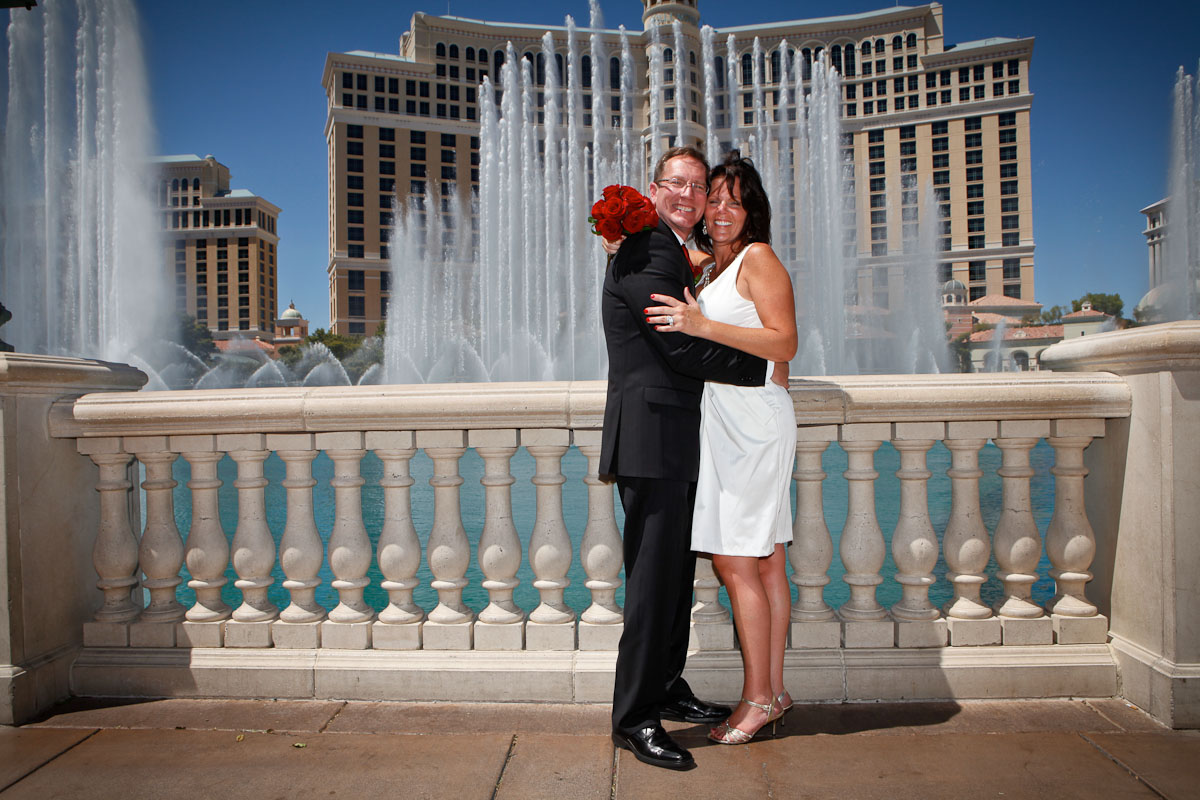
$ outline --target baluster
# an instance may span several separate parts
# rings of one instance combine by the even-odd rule
[[[484,473],[480,482],[485,488],[485,521],[477,552],[479,567],[485,578],[482,585],[488,591],[489,603],[479,614],[475,628],[475,648],[482,650],[521,650],[524,641],[522,625],[524,614],[513,602],[513,592],[520,582],[515,577],[521,561],[521,544],[512,517],[511,486],[515,481],[510,470],[511,459],[518,446],[517,430],[475,430],[468,433],[469,445],[474,447],[484,461]]]
[[[225,570],[229,562],[229,543],[220,522],[218,503],[218,491],[223,482],[217,477],[218,465],[224,454],[214,450],[214,438],[210,436],[172,436],[172,447],[182,450],[182,455],[189,464],[191,475],[187,485],[191,493],[192,515],[185,553],[185,561],[191,578],[187,585],[195,591],[196,603],[186,611],[185,618],[188,622],[207,623],[223,621],[230,617],[231,609],[223,600],[221,592],[227,581]],[[220,647],[220,636],[207,644]]]
[[[1053,435],[1048,440],[1055,452],[1055,465],[1050,469],[1055,478],[1055,499],[1054,510],[1047,530],[1046,551],[1052,566],[1051,575],[1056,583],[1056,593],[1048,608],[1053,614],[1065,617],[1096,617],[1099,609],[1085,597],[1085,585],[1093,577],[1089,569],[1095,554],[1095,542],[1093,530],[1087,518],[1084,503],[1084,479],[1088,472],[1083,463],[1083,452],[1093,439],[1090,435]],[[1055,421],[1056,434],[1068,423],[1073,421]]]
[[[934,582],[933,571],[938,555],[938,542],[929,515],[927,495],[928,481],[932,474],[927,468],[927,455],[934,443],[934,439],[903,439],[896,437],[892,442],[900,456],[900,467],[895,474],[900,481],[900,507],[897,525],[893,533],[891,550],[896,566],[896,580],[901,586],[901,600],[891,607],[893,616],[903,620],[920,621],[937,619],[941,613],[931,605],[928,596],[929,588]]]
[[[382,460],[383,474],[380,482],[384,495],[384,521],[377,547],[377,560],[384,579],[381,586],[388,593],[389,603],[379,614],[372,630],[372,646],[377,649],[416,649],[420,647],[420,624],[425,618],[425,612],[413,602],[413,591],[418,584],[416,573],[420,565],[421,547],[411,516],[410,487],[415,483],[410,474],[411,459],[415,453],[413,432],[367,432],[366,445]]]
[[[883,581],[880,572],[885,559],[885,541],[877,520],[875,508],[874,483],[879,474],[873,468],[874,455],[882,440],[858,439],[858,435],[871,435],[865,431],[861,434],[852,429],[859,426],[844,425],[844,438],[841,444],[848,457],[848,467],[843,474],[848,482],[848,515],[841,537],[839,552],[846,570],[843,579],[849,587],[850,597],[838,612],[845,621],[873,621],[885,619],[888,614],[876,599],[876,587]]]
[[[268,592],[274,580],[271,574],[275,560],[275,544],[266,521],[264,490],[268,483],[263,473],[264,463],[270,454],[265,448],[265,436],[261,434],[223,434],[218,436],[218,448],[227,451],[237,466],[237,477],[234,482],[238,495],[238,521],[232,545],[232,562],[238,578],[234,585],[242,591],[243,603],[232,612],[232,619],[226,629],[226,646],[268,647],[271,643],[271,631],[268,623],[278,617],[278,608],[268,599]]]
[[[312,464],[319,452],[315,447],[313,434],[268,434],[268,449],[275,451],[285,465],[286,475],[282,483],[286,493],[286,523],[279,545],[279,561],[286,578],[281,585],[290,592],[290,604],[280,613],[279,623],[272,628],[275,647],[315,649],[320,643],[318,624],[327,617],[326,609],[315,600],[315,593],[321,582],[318,576],[324,557],[324,546],[315,522],[313,508],[313,488],[316,484],[312,471]]]
[[[947,474],[951,477],[952,493],[951,512],[943,538],[943,547],[948,568],[947,579],[953,583],[954,597],[945,610],[949,618],[974,620],[990,618],[993,612],[980,600],[980,589],[986,578],[985,572],[990,554],[990,542],[980,511],[979,482],[982,472],[978,467],[978,452],[986,442],[987,438],[948,438],[945,443],[952,456],[952,465]]]
[[[168,450],[166,437],[128,437],[124,443],[126,451],[133,453],[146,468],[146,478],[140,486],[146,491],[146,522],[139,549],[139,562],[145,577],[142,584],[149,592],[149,601],[140,618],[147,622],[174,622],[184,618],[185,610],[175,597],[175,589],[182,581],[179,573],[183,562],[183,541],[175,522],[172,491],[177,484],[172,475],[172,466],[178,456]]]
[[[1035,474],[1030,464],[1030,451],[1038,441],[1037,437],[1021,437],[1005,436],[994,440],[1002,455],[1002,465],[998,470],[1003,486],[1003,508],[995,529],[993,545],[999,570],[997,576],[1004,586],[1004,598],[997,604],[996,613],[1003,617],[1019,619],[1035,619],[1043,616],[1043,610],[1031,600],[1031,589],[1037,578],[1036,569],[1042,550],[1041,538],[1032,514],[1030,495],[1030,478]],[[1010,423],[1004,421],[1001,426],[1010,427]]]
[[[588,470],[584,480],[588,488],[588,520],[581,543],[580,560],[586,576],[586,585],[591,593],[591,604],[581,615],[581,624],[604,626],[617,636],[604,637],[605,649],[615,649],[623,614],[616,601],[616,592],[621,584],[620,571],[623,558],[622,541],[615,521],[613,485],[599,480],[598,470],[601,448],[600,431],[592,430],[573,432],[576,444],[588,460]],[[599,644],[603,634],[591,629],[586,636],[595,638],[595,644]],[[585,650],[585,636],[581,625],[580,646]]]
[[[430,483],[434,488],[435,512],[427,547],[427,560],[434,579],[431,584],[438,594],[438,604],[428,615],[422,634],[424,648],[429,649],[470,649],[474,614],[461,602],[462,591],[467,582],[464,576],[470,561],[470,545],[461,521],[459,487],[463,481],[459,474],[458,463],[466,448],[465,432],[460,430],[445,431],[417,431],[416,443],[433,460],[434,468]]]
[[[536,516],[530,539],[529,558],[535,577],[534,585],[539,591],[540,603],[529,615],[526,648],[533,650],[570,650],[575,648],[574,612],[564,604],[564,590],[569,584],[567,574],[572,558],[572,546],[562,515],[562,484],[566,481],[561,472],[561,459],[569,447],[570,431],[554,429],[535,429],[521,431],[522,442],[536,461],[536,472],[532,480],[536,488]]]
[[[822,467],[822,459],[830,444],[829,440],[807,438],[821,434],[818,430],[803,427],[798,430],[796,449],[797,457],[793,478],[796,482],[796,515],[793,525],[794,542],[789,549],[789,559],[792,567],[791,582],[797,586],[798,597],[791,610],[791,620],[796,623],[827,621],[835,618],[834,610],[824,601],[823,589],[830,581],[828,574],[833,555],[833,543],[824,517],[822,483],[826,475]],[[794,646],[800,629],[793,624],[792,631]]]
[[[689,648],[704,650],[732,650],[735,646],[734,628],[729,611],[720,603],[719,596],[721,584],[714,570],[711,557],[701,554],[696,560],[694,583],[694,604],[691,611],[691,618],[693,623],[692,636]]]
[[[100,497],[100,518],[93,550],[93,563],[99,578],[96,584],[103,594],[103,604],[93,616],[97,623],[124,623],[136,618],[142,608],[133,602],[132,591],[137,584],[138,542],[130,521],[128,491],[132,485],[128,469],[133,455],[120,451],[119,439],[80,439],[77,443],[78,452],[89,456],[99,469],[99,479],[96,487]],[[127,633],[122,630],[117,641],[107,637],[92,640],[90,633],[97,632],[103,627],[85,626],[85,644],[128,643]]]
[[[376,613],[364,600],[364,590],[369,582],[367,575],[372,556],[372,547],[363,521],[361,507],[361,487],[365,482],[360,473],[360,463],[365,453],[363,433],[359,432],[317,433],[316,446],[325,451],[334,464],[334,478],[330,481],[335,491],[335,519],[329,539],[328,554],[330,567],[335,577],[331,584],[338,594],[339,602],[329,613],[327,621],[322,624],[322,646],[343,649],[367,649],[370,645],[370,624]]]

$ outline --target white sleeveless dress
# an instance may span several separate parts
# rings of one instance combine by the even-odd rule
[[[786,389],[768,380],[773,365],[769,363],[764,387],[740,387],[706,381],[701,401],[700,460],[692,534],[693,551],[738,556],[764,557],[772,553],[776,544],[792,541],[792,526],[789,490],[795,454],[796,430],[792,401]],[[737,277],[746,249],[699,295],[698,302],[706,318],[743,327],[762,328],[754,303],[742,297],[736,289]]]

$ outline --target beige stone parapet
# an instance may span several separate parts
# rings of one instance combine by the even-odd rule
[[[53,401],[86,393],[136,390],[144,384],[147,376],[132,367],[93,360],[0,352],[0,566],[0,725],[23,721],[68,695],[67,673],[85,635],[84,624],[91,619],[102,599],[94,584],[93,551],[100,501],[97,491],[98,467],[90,458],[81,458],[71,441],[49,438],[46,418]],[[108,631],[128,644],[129,629],[123,625],[121,631]],[[166,642],[154,632],[155,642]]]
[[[1041,355],[1042,364],[1062,373],[1106,370],[1123,378],[1132,394],[1131,417],[1110,421],[1104,438],[1095,440],[1085,452],[1085,505],[1094,530],[1096,554],[1089,597],[1109,619],[1112,650],[1120,669],[1121,695],[1174,727],[1200,727],[1200,573],[1200,536],[1196,525],[1200,515],[1200,349],[1200,321],[1181,321],[1072,339],[1050,347]],[[1055,616],[1054,627],[1057,642],[1097,641],[1104,618],[1080,619]]]
[[[599,430],[602,424],[606,384],[602,381],[467,384],[174,391],[93,395],[56,403],[49,418],[52,436],[68,438],[163,435],[351,431],[531,429],[536,428]],[[839,424],[1124,417],[1129,413],[1130,394],[1124,381],[1107,374],[1061,375],[1043,372],[957,375],[837,376],[818,379],[792,379],[790,390],[799,423],[804,426]]]

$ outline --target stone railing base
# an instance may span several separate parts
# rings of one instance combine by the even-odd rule
[[[1178,729],[1200,727],[1200,663],[1174,663],[1120,636],[1113,636],[1111,646],[1115,660],[1119,667],[1121,696],[1143,709],[1165,724]]]
[[[84,648],[72,671],[72,694],[83,696],[148,697],[203,697],[491,702],[611,702],[615,651],[416,651],[219,648]],[[1107,644],[1049,646],[986,646],[965,648],[913,649],[888,648],[788,650],[785,661],[785,683],[796,700],[825,702],[883,700],[1080,697],[1111,697],[1117,694],[1117,664]],[[741,691],[742,665],[737,651],[692,652],[685,675],[700,697],[735,700]]]

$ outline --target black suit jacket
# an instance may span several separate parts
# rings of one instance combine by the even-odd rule
[[[693,285],[680,243],[664,220],[656,229],[629,236],[609,263],[603,287],[602,313],[609,363],[607,395],[599,471],[602,475],[696,481],[699,462],[699,438],[700,398],[705,380],[744,386],[763,386],[767,372],[766,360],[725,346],[677,332],[661,333],[646,323],[644,309],[652,305],[651,292],[683,299],[684,287]]]

